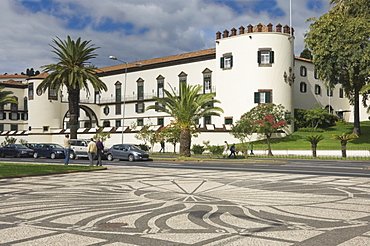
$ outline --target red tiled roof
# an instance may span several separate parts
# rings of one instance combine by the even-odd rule
[[[26,75],[0,75],[0,78],[28,78],[28,76]]]
[[[185,59],[189,58],[193,58],[200,57],[206,55],[215,54],[216,50],[213,48],[211,49],[203,50],[175,55],[164,57],[145,60],[133,62],[131,63],[141,63],[142,66],[160,63],[173,61]],[[123,64],[107,67],[101,68],[100,67],[98,72],[106,72],[124,69],[126,68],[126,64],[124,62]],[[127,64],[127,68],[133,67],[137,66],[134,64]]]
[[[295,56],[295,59],[304,61],[309,62],[311,62],[312,64],[312,60],[310,59],[303,58]]]
[[[46,78],[49,74],[45,72],[44,72],[42,73],[41,73],[35,76],[28,78],[31,79],[39,79],[42,78],[40,79]]]
[[[6,84],[21,85],[25,85],[21,82],[20,82],[13,80],[6,80],[8,81],[4,81],[0,82],[0,84]]]

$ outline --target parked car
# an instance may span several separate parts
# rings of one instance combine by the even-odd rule
[[[70,139],[71,145],[70,159],[74,159],[80,157],[88,157],[87,151],[90,140],[71,139]]]
[[[38,143],[25,143],[24,145],[28,147],[29,149],[33,149],[37,144]]]
[[[42,143],[36,145],[33,150],[34,151],[33,156],[35,158],[41,157],[45,157],[53,159],[58,158],[65,158],[64,149],[61,145],[57,144],[49,143]]]
[[[33,150],[28,148],[27,147],[27,146],[20,144],[8,144],[0,148],[0,156],[3,157],[7,156],[20,157],[32,157],[33,153]]]
[[[106,155],[108,160],[111,161],[114,159],[119,159],[128,160],[131,162],[137,160],[148,160],[150,155],[146,152],[140,149],[137,145],[131,144],[117,144],[115,145],[114,145],[108,150]]]

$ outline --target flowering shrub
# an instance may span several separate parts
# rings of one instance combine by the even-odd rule
[[[285,127],[287,124],[287,122],[283,121],[277,121],[276,123],[274,116],[272,115],[265,115],[264,118],[264,120],[259,120],[254,122],[258,125],[260,132],[263,132],[267,134],[275,132],[279,129]]]

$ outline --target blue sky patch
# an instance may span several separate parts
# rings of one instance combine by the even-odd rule
[[[319,10],[323,8],[323,4],[321,0],[312,0],[307,3],[307,8],[310,10],[315,11]]]
[[[277,2],[274,0],[254,0],[250,1],[226,0],[211,0],[217,4],[223,5],[227,6],[240,15],[245,13],[247,11],[252,10],[254,13],[259,14],[262,12],[267,12],[273,18],[284,16],[287,14],[282,10],[283,9],[277,7]]]
[[[88,10],[77,4],[73,3],[61,3],[55,2],[51,0],[31,1],[27,0],[20,0],[19,3],[28,9],[30,12],[35,13],[41,12],[42,13],[53,16],[66,22],[65,28],[72,30],[83,30],[90,25],[92,25],[92,29],[99,32],[105,32],[124,31],[126,35],[138,34],[142,34],[148,31],[148,28],[144,28],[137,30],[133,24],[128,22],[126,23],[122,23],[114,21],[110,18],[106,18],[100,23],[94,24],[94,20],[92,16],[88,13]],[[72,11],[67,14],[63,9],[68,9],[73,10],[78,9],[78,12]]]

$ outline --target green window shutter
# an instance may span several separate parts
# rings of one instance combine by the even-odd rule
[[[233,67],[233,56],[230,56],[230,67]]]
[[[259,92],[255,92],[254,95],[254,103],[260,103],[260,93]]]
[[[224,68],[224,57],[221,57],[220,60],[220,67],[223,68]]]
[[[135,112],[138,113],[138,104],[135,104]]]
[[[265,103],[271,103],[271,92],[265,92]]]
[[[261,51],[258,51],[257,55],[258,63],[259,64],[261,64]]]
[[[274,51],[270,51],[270,63],[274,63]]]

